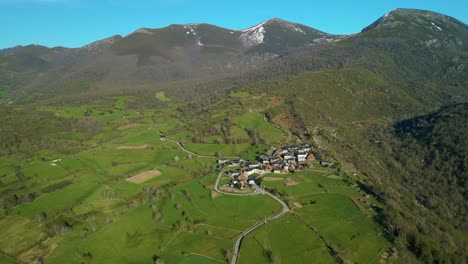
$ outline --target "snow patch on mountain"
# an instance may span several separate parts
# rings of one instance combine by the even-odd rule
[[[442,29],[434,23],[432,22],[431,21],[432,26],[434,26],[437,30],[442,31]]]
[[[201,39],[199,35],[198,36],[197,28],[199,24],[188,24],[183,26],[186,31],[186,38],[192,38],[194,39],[196,44],[200,46],[204,46],[204,45],[201,41]]]
[[[244,30],[242,30],[242,34],[239,38],[243,46],[246,48],[263,43],[264,39],[265,28],[262,26],[267,22],[264,22],[257,25]]]
[[[323,43],[329,43],[337,41],[337,40],[338,39],[334,38],[320,37],[322,38],[317,38],[313,40],[315,42],[320,44]]]
[[[303,34],[306,34],[303,30],[298,27],[295,27],[294,30]]]
[[[310,45],[314,45],[319,44],[336,42],[354,35],[350,34],[352,35],[338,35],[320,34],[323,36],[319,38],[316,38],[313,40],[314,44],[310,44]]]
[[[306,34],[302,29],[297,26],[293,24],[288,22],[289,23],[285,23],[284,25],[291,30],[298,32],[302,34]]]

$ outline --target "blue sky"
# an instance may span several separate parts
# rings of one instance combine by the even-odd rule
[[[243,29],[271,18],[276,17],[307,25],[323,31],[336,34],[355,33],[371,23],[387,12],[399,7],[430,10],[448,15],[467,23],[468,17],[468,0],[353,0],[327,0],[323,1],[305,0],[289,0],[285,1],[265,0],[121,0],[0,0],[0,49],[17,45],[39,44],[49,46],[79,47],[96,40],[119,34],[124,36],[141,27],[157,28],[173,24],[204,22],[232,29]]]

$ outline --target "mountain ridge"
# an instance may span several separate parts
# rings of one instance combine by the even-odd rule
[[[432,12],[398,9],[388,13],[380,22],[358,34],[350,35],[333,35],[296,23],[276,18],[269,19],[244,30],[231,30],[205,23],[175,24],[166,27],[153,29],[141,28],[125,36],[118,35],[91,43],[80,48],[71,49],[60,47],[50,48],[39,46],[18,47],[0,51],[0,74],[6,76],[0,84],[14,98],[31,100],[40,95],[51,94],[85,93],[90,89],[120,90],[136,89],[162,83],[192,80],[219,80],[236,76],[242,79],[251,79],[252,73],[260,69],[262,76],[270,77],[297,73],[304,70],[310,71],[353,66],[356,61],[353,57],[362,57],[362,61],[373,61],[382,65],[389,55],[406,71],[397,68],[393,69],[407,75],[418,71],[425,74],[434,73],[446,76],[460,76],[465,70],[464,62],[468,40],[466,25],[460,21]],[[421,67],[415,67],[414,62],[422,59],[427,60]],[[373,55],[379,50],[386,50],[385,57]],[[434,53],[435,58],[428,58],[427,53]],[[373,72],[380,67],[369,66]],[[449,53],[452,59],[448,59],[445,53]],[[404,78],[420,78],[418,75]],[[407,53],[412,49],[415,54]],[[462,80],[457,77],[450,80]]]
[[[49,46],[38,44],[33,43],[25,45],[18,45],[1,49],[0,50],[0,54],[2,51],[11,50],[17,48],[22,48],[30,46],[39,46],[48,48],[52,49],[55,48],[78,49],[83,48],[97,42],[102,41],[119,36],[122,38],[127,37],[133,34],[137,33],[141,33],[154,34],[153,30],[154,31],[165,29],[177,26],[177,27],[181,26],[184,27],[205,25],[206,26],[210,26],[234,32],[243,32],[258,25],[263,24],[268,25],[277,23],[281,24],[298,25],[311,28],[318,31],[322,32],[328,35],[336,36],[340,36],[344,34],[334,34],[325,32],[311,27],[303,24],[294,22],[279,18],[274,17],[251,26],[243,29],[235,29],[227,28],[213,24],[205,22],[195,23],[180,23],[170,24],[166,26],[153,28],[147,27],[142,27],[135,30],[125,35],[116,34],[100,39],[91,42],[78,47],[53,46]]]

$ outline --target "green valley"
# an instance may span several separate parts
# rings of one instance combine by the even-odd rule
[[[125,36],[114,36],[77,48],[21,46],[0,50],[0,263],[232,263],[467,263],[467,177],[468,25],[453,18],[428,11],[396,8],[356,34],[332,35],[300,24],[274,18],[243,30],[233,30],[207,24],[174,24],[159,29],[141,28]]]

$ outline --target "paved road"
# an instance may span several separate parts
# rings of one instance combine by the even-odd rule
[[[251,233],[258,228],[270,222],[279,218],[290,211],[290,210],[286,203],[280,199],[259,186],[258,185],[254,185],[255,191],[251,193],[232,193],[223,191],[219,189],[219,184],[221,177],[224,172],[224,168],[221,168],[220,170],[213,189],[217,192],[228,195],[239,196],[267,195],[281,204],[282,208],[281,212],[268,218],[267,218],[241,233],[238,238],[233,248],[233,254],[231,260],[231,264],[237,264],[238,257],[242,241],[247,235]],[[186,149],[183,144],[177,141],[165,138],[166,141],[170,141],[175,143],[185,152],[191,155],[204,158],[215,158],[212,156],[206,156],[197,154]],[[162,133],[158,132],[160,136],[163,136]]]
[[[214,186],[214,190],[220,193],[231,195],[240,195],[244,196],[253,195],[267,195],[278,202],[282,205],[282,210],[277,214],[267,218],[241,233],[237,239],[234,246],[231,260],[231,264],[237,264],[240,249],[242,240],[249,234],[258,228],[270,222],[279,218],[290,211],[290,210],[286,203],[277,197],[257,185],[254,186],[256,192],[244,194],[231,193],[219,190],[219,182],[224,171],[222,168],[219,173]]]
[[[215,156],[211,156],[201,155],[193,152],[185,148],[181,142],[175,140],[169,139],[162,134],[162,133],[158,131],[159,132],[157,132],[160,136],[166,138],[163,140],[168,141],[169,141],[177,144],[181,149],[183,151],[189,154],[197,157],[206,158],[216,158]],[[239,157],[235,157],[223,156],[225,158],[230,158],[234,159]]]

